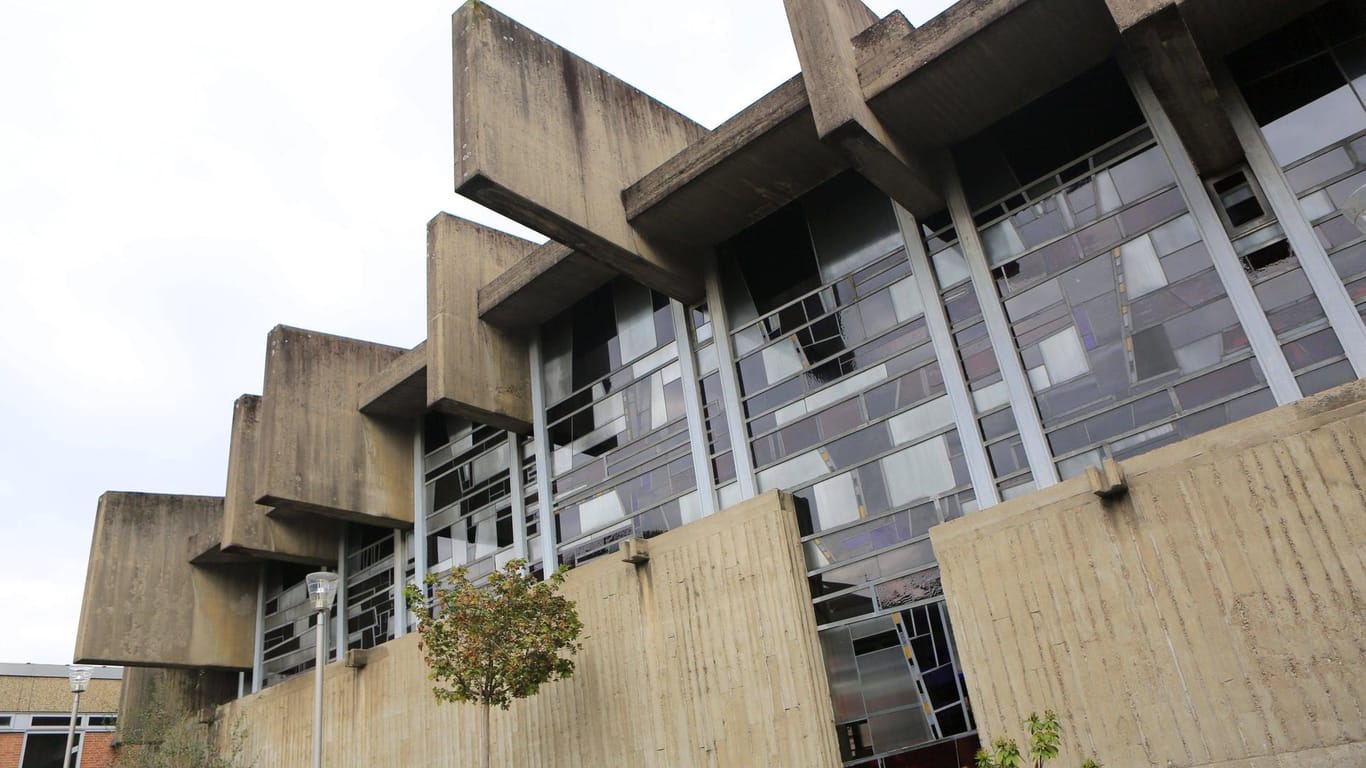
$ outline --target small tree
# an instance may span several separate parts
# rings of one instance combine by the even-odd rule
[[[437,702],[468,702],[481,705],[481,767],[489,768],[489,724],[492,705],[507,710],[513,700],[534,695],[543,683],[570,677],[574,670],[573,654],[581,647],[578,640],[582,627],[573,602],[559,594],[566,570],[562,567],[543,583],[525,571],[525,561],[515,560],[491,574],[486,587],[477,587],[470,582],[465,568],[457,568],[448,575],[445,586],[436,577],[428,576],[425,583],[433,590],[430,603],[418,586],[410,584],[404,592],[410,609],[419,617],[420,645]]]
[[[980,749],[975,756],[975,768],[1043,768],[1045,761],[1056,758],[1060,750],[1061,740],[1061,729],[1056,712],[1047,709],[1042,717],[1032,712],[1024,722],[1029,734],[1029,763],[1025,762],[1018,745],[1013,739],[998,738],[993,742],[991,750]],[[1101,764],[1089,758],[1082,763],[1081,768],[1102,768]]]

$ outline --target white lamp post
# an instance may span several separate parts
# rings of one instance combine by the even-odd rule
[[[80,665],[72,665],[68,666],[70,689],[73,694],[73,702],[66,745],[63,762],[63,768],[70,768],[73,749],[80,697],[87,687],[93,671],[92,667]]]
[[[316,620],[317,639],[316,644],[316,662],[313,749],[312,768],[322,768],[322,716],[323,678],[327,652],[327,627],[329,623],[327,615],[334,601],[338,587],[338,574],[321,570],[306,575],[306,587],[309,600],[317,615]]]
[[[1344,203],[1341,210],[1351,223],[1362,233],[1366,235],[1366,185],[1362,185],[1353,192]]]

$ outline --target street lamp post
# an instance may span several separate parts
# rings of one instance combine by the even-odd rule
[[[1347,198],[1341,209],[1344,214],[1355,227],[1364,234],[1366,234],[1366,185],[1361,185]]]
[[[327,627],[329,623],[327,615],[334,601],[338,587],[338,575],[331,572],[321,571],[308,574],[306,578],[306,587],[309,600],[317,615],[316,620],[317,639],[316,644],[316,663],[312,768],[322,768],[322,740],[323,680],[327,651]]]
[[[86,689],[92,674],[92,667],[80,665],[72,665],[68,666],[70,689],[73,694],[73,702],[69,724],[68,736],[63,761],[63,768],[70,768],[74,743],[79,703],[81,695]]]

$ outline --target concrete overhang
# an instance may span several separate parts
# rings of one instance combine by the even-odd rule
[[[893,14],[856,38],[859,80],[872,111],[911,149],[929,153],[953,146],[1104,61],[1115,52],[1120,35],[1103,0],[962,0],[914,30]]]
[[[1178,0],[1177,4],[1181,13],[1205,56],[1212,60],[1219,58],[1283,26],[1323,4],[1328,0]]]
[[[615,277],[615,272],[580,252],[552,240],[537,248],[524,258],[479,289],[477,299],[480,319],[497,327],[512,330],[528,330],[535,329]]]
[[[803,78],[799,73],[626,188],[622,195],[631,224],[651,238],[693,249],[710,248],[722,242],[850,167],[847,160],[819,140]]]
[[[634,230],[627,220],[620,191],[707,132],[702,126],[479,1],[471,0],[453,15],[455,180],[458,192],[659,291],[682,297],[701,295],[701,282],[696,270],[686,267],[687,256],[663,250]]]
[[[285,519],[270,516],[270,507],[257,504],[257,468],[260,462],[260,438],[262,398],[254,395],[241,395],[234,404],[219,551],[222,557],[245,558],[331,566],[336,565],[340,528],[334,521],[313,517]]]
[[[97,509],[74,658],[79,663],[236,669],[251,667],[257,593],[257,568],[238,565],[194,565],[190,561],[203,533],[221,529],[224,499],[217,497],[108,492],[101,496]]]
[[[264,386],[260,410],[260,444],[256,473],[256,503],[272,507],[271,517],[314,515],[381,526],[406,527],[413,523],[413,425],[365,415],[359,411],[358,392],[360,385],[385,371],[410,350],[278,325],[269,333]]]
[[[375,376],[360,384],[358,393],[359,411],[366,415],[416,421],[426,412],[427,378],[428,359],[425,341],[399,357]]]

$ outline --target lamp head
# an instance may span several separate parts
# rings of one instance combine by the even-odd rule
[[[89,666],[79,665],[68,665],[70,689],[73,693],[80,693],[85,691],[92,676],[93,668]]]
[[[309,573],[306,577],[306,586],[308,598],[315,611],[324,612],[330,609],[334,601],[338,587],[338,575],[332,572],[324,571]]]

